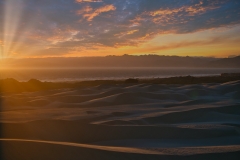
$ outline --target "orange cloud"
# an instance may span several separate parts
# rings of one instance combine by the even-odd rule
[[[69,27],[66,28],[61,28],[63,29],[58,28],[52,29],[52,34],[50,35],[39,33],[34,33],[30,34],[28,38],[35,40],[39,40],[43,41],[44,40],[45,42],[49,42],[49,44],[55,44],[61,42],[65,42],[70,40],[72,41],[74,40],[73,37],[80,32],[77,30],[75,30]]]
[[[102,13],[116,10],[116,7],[113,5],[108,5],[101,7],[97,9],[91,13],[84,14],[84,18],[87,18],[88,21],[92,21],[92,19],[93,19],[97,16]],[[90,12],[89,8],[87,11],[86,9],[86,12]]]
[[[102,0],[76,0],[77,3],[88,2],[102,2]]]
[[[238,49],[234,48],[235,45],[239,43],[240,39],[236,39],[226,36],[222,36],[224,37],[210,37],[207,39],[192,40],[192,41],[187,40],[186,41],[187,37],[183,40],[177,40],[179,41],[172,40],[164,44],[160,45],[156,42],[146,43],[140,47],[135,48],[133,47],[129,48],[129,53],[149,53],[153,52],[160,53],[178,53],[178,55],[186,55],[189,53],[193,55],[193,54],[198,53],[209,55],[209,53],[213,53],[216,52],[215,56],[217,56],[220,52],[220,50],[227,50],[232,51],[236,50],[239,52],[239,46]],[[205,32],[201,32],[201,33],[197,33],[189,35],[190,37],[187,38],[189,38],[193,37],[202,33],[203,34]],[[178,37],[176,35],[173,37]],[[181,36],[182,35],[178,35],[179,36]],[[167,39],[167,37],[164,38]],[[198,48],[197,50],[195,49]]]
[[[155,11],[148,13],[152,16],[165,15],[169,15],[177,13],[183,10],[183,6],[182,8],[174,9],[167,9],[161,10],[163,9]]]
[[[210,10],[213,10],[218,8],[220,7],[212,6],[203,6],[203,2],[201,0],[199,3],[192,6],[184,6],[179,8],[173,9],[162,9],[150,12],[151,13],[146,13],[146,14],[151,16],[154,17],[153,20],[153,22],[158,23],[173,23],[176,21],[176,17],[174,16],[177,16],[179,22],[180,19],[181,23],[185,23],[181,18],[182,15],[181,12],[186,13],[190,16],[193,16],[198,14],[202,14]]]
[[[162,16],[165,15],[178,14],[180,12],[185,12],[189,14],[190,15],[201,14],[207,12],[205,11],[216,9],[220,7],[212,6],[208,6],[206,7],[202,6],[203,2],[198,2],[200,3],[193,5],[195,6],[184,6],[179,8],[173,9],[162,9],[148,13],[152,16],[160,16],[158,15]]]
[[[92,11],[93,10],[90,6],[86,6],[86,7],[77,11],[77,12],[75,13],[79,15],[87,12],[88,13]]]
[[[133,33],[140,31],[138,30],[130,30],[132,31],[128,31],[127,34],[128,35],[135,34]]]
[[[139,31],[140,30],[129,30],[131,31],[124,32],[118,33],[120,34],[116,34],[113,36],[120,37],[128,35],[131,35]]]

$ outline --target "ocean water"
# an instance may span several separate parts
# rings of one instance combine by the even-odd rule
[[[88,68],[68,69],[63,69],[0,69],[0,79],[13,78],[19,81],[27,81],[32,78],[44,81],[58,82],[61,81],[73,81],[96,80],[104,80],[111,79],[115,80],[131,78],[141,78],[141,79],[170,77],[177,76],[185,76],[189,75],[194,76],[207,76],[218,75],[222,73],[239,73],[240,69],[219,69],[213,68],[215,69],[203,68]]]

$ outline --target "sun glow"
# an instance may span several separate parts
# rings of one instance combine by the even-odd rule
[[[23,1],[21,0],[7,0],[6,2],[5,0],[4,13],[4,37],[2,53],[2,57],[4,58],[9,56],[9,55],[14,51],[10,49],[14,46],[14,41],[15,40],[17,36],[16,34],[21,18],[21,17],[23,10]]]
[[[5,58],[17,58],[21,57],[22,53],[30,52],[34,52],[36,48],[37,47],[31,46],[28,43],[31,34],[37,24],[36,23],[38,20],[36,16],[34,14],[26,17],[26,5],[27,7],[26,1],[22,0],[5,0],[3,4],[3,33],[2,40],[0,40],[0,58],[4,59]]]

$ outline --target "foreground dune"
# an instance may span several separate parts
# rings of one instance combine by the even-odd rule
[[[146,84],[134,84],[102,85],[91,87],[84,87],[72,89],[64,89],[36,92],[29,92],[14,94],[6,94],[2,95],[1,125],[1,159],[99,159],[195,159],[224,159],[228,158],[233,159],[240,159],[240,81],[235,81],[221,84],[168,85]]]

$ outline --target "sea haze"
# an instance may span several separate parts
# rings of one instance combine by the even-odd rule
[[[209,69],[203,68],[169,68],[151,67],[139,68],[135,67],[125,68],[112,68],[103,67],[99,68],[72,68],[64,69],[60,68],[54,69],[53,68],[49,69],[0,69],[0,79],[13,78],[19,81],[27,81],[32,78],[37,79],[43,81],[50,81],[54,82],[61,81],[72,81],[95,80],[104,80],[111,79],[118,80],[130,78],[140,78],[142,79],[171,77],[178,76],[189,76],[187,75],[196,76],[209,76],[218,75],[222,73],[235,73],[240,72],[240,69],[232,68],[213,68]]]

